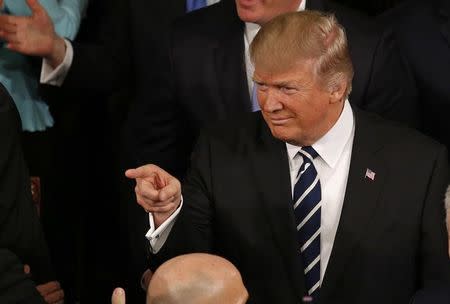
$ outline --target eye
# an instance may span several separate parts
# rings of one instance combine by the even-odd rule
[[[297,93],[298,91],[297,89],[293,87],[282,86],[278,89],[280,89],[280,91],[288,95],[291,95]]]
[[[265,84],[261,83],[255,83],[255,86],[256,84],[258,90],[262,91],[266,91],[268,88],[269,87]]]

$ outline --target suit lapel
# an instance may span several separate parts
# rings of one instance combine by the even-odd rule
[[[244,24],[238,18],[234,8],[223,4],[222,6],[223,20],[223,27],[221,32],[217,36],[218,42],[217,46],[214,50],[214,60],[218,87],[222,102],[220,113],[237,113],[251,110],[251,106],[246,75],[245,61],[244,32]]]
[[[380,137],[373,125],[367,124],[367,118],[355,109],[355,133],[349,173],[345,197],[343,206],[333,247],[321,289],[321,302],[330,304],[333,297],[333,292],[338,289],[340,279],[342,279],[345,272],[345,268],[351,263],[352,255],[356,246],[365,233],[375,209],[377,208],[380,195],[387,172],[382,159],[377,158],[375,154],[382,146],[377,139]],[[375,173],[373,180],[366,176],[367,168]]]
[[[440,30],[445,39],[449,45],[450,47],[450,5],[447,0],[443,1],[441,1],[441,4],[438,10],[439,20],[440,26]]]
[[[261,134],[260,141],[255,145],[255,149],[250,156],[251,169],[256,184],[256,188],[259,192],[263,211],[271,228],[273,239],[282,257],[285,264],[285,269],[289,276],[292,286],[293,291],[299,299],[305,294],[304,279],[302,273],[303,268],[297,255],[298,247],[295,233],[296,231],[294,221],[291,190],[290,181],[288,159],[286,148],[284,143],[274,138],[261,117]]]

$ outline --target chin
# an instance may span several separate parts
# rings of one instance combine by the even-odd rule
[[[292,143],[293,139],[293,136],[289,134],[280,128],[271,126],[270,129],[273,136],[278,139],[284,142],[287,142]]]
[[[238,12],[239,18],[244,22],[254,23],[258,23],[258,15],[248,10],[242,10],[242,12]]]

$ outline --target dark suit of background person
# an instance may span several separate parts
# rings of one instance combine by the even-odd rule
[[[431,1],[410,2],[391,11],[380,17],[383,22],[390,23],[394,26],[400,49],[406,59],[414,78],[418,92],[422,125],[420,130],[444,144],[450,149],[450,129],[448,121],[450,111],[450,0],[435,0]]]
[[[145,301],[145,295],[140,286],[140,280],[146,260],[146,252],[142,244],[145,237],[129,239],[126,221],[135,221],[133,217],[127,218],[122,208],[118,206],[118,190],[123,180],[123,165],[119,166],[118,155],[121,148],[117,135],[131,103],[135,100],[148,98],[148,84],[152,82],[157,50],[161,45],[160,36],[164,35],[171,21],[185,12],[185,2],[178,0],[152,1],[140,0],[116,1],[96,0],[90,2],[86,19],[83,23],[77,40],[73,42],[74,54],[73,62],[61,88],[44,86],[44,90],[49,94],[64,94],[70,102],[57,106],[67,119],[60,122],[69,128],[74,128],[81,144],[71,143],[73,160],[80,160],[80,154],[84,160],[79,161],[77,168],[81,175],[75,188],[83,193],[80,201],[85,201],[83,214],[88,217],[84,235],[87,254],[84,281],[83,302],[99,303],[110,297],[111,291],[115,286],[122,286],[126,289],[129,302],[136,303]],[[138,254],[120,247],[123,245],[132,248],[139,246]],[[134,205],[134,200],[129,196],[121,201],[128,205]],[[126,265],[127,269],[120,270],[110,265]],[[121,240],[118,242],[119,228],[123,228]],[[127,256],[121,256],[124,249]],[[120,272],[127,272],[125,278]],[[89,174],[85,173],[89,166]],[[136,298],[139,292],[141,298]],[[136,262],[139,266],[133,267]]]
[[[46,243],[40,225],[36,209],[32,202],[29,175],[23,157],[20,138],[21,124],[18,112],[11,98],[4,87],[0,84],[0,136],[1,140],[0,159],[0,248],[8,249],[20,258],[21,262],[29,265],[36,284],[46,283],[55,279],[49,257]]]
[[[61,227],[70,231],[70,238],[57,230],[49,232],[62,246],[71,252],[70,261],[61,256],[54,256],[58,263],[64,265],[64,274],[70,294],[65,301],[80,300],[87,303],[104,303],[110,296],[111,290],[119,284],[120,268],[110,265],[120,265],[120,260],[119,219],[117,185],[115,165],[117,146],[115,138],[122,116],[128,106],[129,75],[128,30],[128,1],[116,0],[91,0],[76,40],[72,42],[74,49],[73,63],[61,87],[42,85],[41,90],[50,102],[53,115],[55,119],[55,140],[57,144],[54,161],[56,165],[55,182],[59,207],[52,211],[59,217]],[[118,96],[114,100],[111,96]],[[67,227],[69,222],[74,223]]]
[[[0,251],[0,303],[30,304],[44,304],[45,302],[38,292],[34,283],[24,274],[24,266],[20,261],[17,256],[7,249],[1,248]]]
[[[446,304],[450,303],[450,287],[447,285],[438,285],[423,289],[417,292],[414,296],[410,303],[411,304],[426,304],[430,303],[435,304]]]
[[[411,0],[368,0],[364,1],[354,0],[340,0],[336,1],[342,4],[350,7],[364,12],[371,16],[376,16],[386,11],[387,10],[392,8],[402,2],[406,2]]]
[[[408,303],[415,291],[436,281],[450,284],[450,267],[447,254],[447,242],[442,201],[448,177],[448,165],[446,151],[444,147],[417,132],[383,120],[376,115],[355,110],[355,131],[349,173],[343,207],[331,254],[320,291],[319,303],[339,304],[344,303]],[[188,252],[210,252],[227,258],[239,269],[250,295],[249,303],[299,303],[305,293],[303,269],[298,258],[297,232],[293,214],[291,186],[286,145],[272,136],[260,113],[254,113],[222,123],[200,137],[192,157],[191,168],[182,187],[183,206],[166,242],[157,255],[150,258],[153,268],[163,260]],[[368,167],[376,173],[374,180],[364,177]]]

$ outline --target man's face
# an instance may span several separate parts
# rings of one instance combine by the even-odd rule
[[[275,17],[282,14],[289,12],[293,12],[297,10],[302,0],[236,0],[236,5],[238,14],[241,20],[245,22],[249,22],[256,23],[261,25],[269,21]]]
[[[300,146],[311,145],[323,136],[334,124],[337,120],[343,107],[341,100],[337,101],[330,92],[319,84],[314,75],[313,68],[313,61],[309,60],[297,65],[285,72],[280,72],[272,73],[255,69],[254,79],[258,86],[258,98],[262,114],[271,131],[273,136],[285,142]]]

